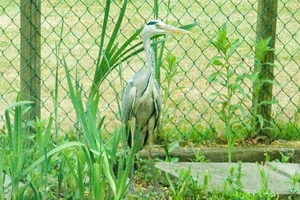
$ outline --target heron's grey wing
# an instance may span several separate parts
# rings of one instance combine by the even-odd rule
[[[147,81],[145,81],[145,80],[147,76],[147,71],[138,71],[129,81],[126,86],[123,94],[122,103],[122,119],[124,123],[127,123],[129,119],[130,120],[134,107],[135,102],[137,95],[138,95],[143,91],[147,85]]]
[[[136,94],[134,94],[134,90],[135,90],[133,85],[133,81],[131,79],[126,86],[123,94],[122,101],[122,105],[121,103],[122,109],[122,121],[127,125],[129,119],[130,119],[132,112]]]
[[[159,118],[162,108],[162,101],[161,97],[160,90],[159,86],[156,80],[154,82],[156,90],[157,90],[157,94],[155,100],[155,108],[158,115],[158,119]]]
[[[141,96],[143,92],[144,92],[148,85],[150,77],[150,73],[149,75],[148,71],[140,70],[142,71],[139,71],[133,76],[131,80],[133,81],[133,86],[136,87],[137,95],[137,96]]]

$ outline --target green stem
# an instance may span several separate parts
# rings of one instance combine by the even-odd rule
[[[232,149],[233,149],[234,142],[232,136],[231,123],[230,121],[233,116],[232,117],[231,108],[232,90],[230,87],[230,66],[228,58],[225,57],[226,63],[225,65],[226,69],[226,80],[227,96],[227,100],[226,104],[227,108],[226,117],[226,131],[225,133],[227,138],[228,144],[228,162],[231,162]]]

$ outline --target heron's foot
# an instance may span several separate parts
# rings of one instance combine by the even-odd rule
[[[137,198],[141,196],[140,192],[141,193],[138,189],[133,187],[134,184],[130,184],[126,192],[126,194],[127,198],[132,199],[139,199]]]
[[[130,187],[127,189],[127,194],[131,196],[135,196],[136,194],[136,190],[135,192],[134,188]]]
[[[163,199],[161,198],[164,194],[164,192],[163,190],[158,188],[154,188],[153,186],[148,186],[147,188],[141,187],[135,188],[132,190],[131,191],[128,187],[127,194],[127,198],[132,199]]]
[[[158,183],[155,183],[152,190],[153,193],[158,194],[162,193],[162,191],[159,187]]]
[[[134,179],[133,178],[130,178],[126,180],[129,182],[128,185],[129,183],[127,191],[129,194],[133,194],[134,192]]]

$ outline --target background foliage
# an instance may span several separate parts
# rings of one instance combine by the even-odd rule
[[[205,139],[209,136],[216,138],[221,128],[213,120],[220,110],[220,105],[211,101],[210,94],[223,91],[225,87],[208,85],[207,81],[211,74],[219,69],[206,68],[207,63],[218,51],[208,42],[215,39],[215,33],[223,24],[227,24],[228,38],[237,38],[242,42],[232,57],[238,62],[242,61],[248,71],[253,71],[254,59],[248,59],[246,55],[253,55],[257,9],[257,0],[222,1],[216,0],[194,1],[140,1],[134,0],[128,2],[120,31],[115,38],[116,42],[123,43],[148,21],[156,16],[167,23],[178,26],[199,22],[198,26],[192,29],[192,34],[188,36],[168,36],[163,57],[160,80],[162,85],[168,85],[168,99],[163,107],[168,108],[165,117],[169,119],[163,128],[169,134],[171,139],[187,139],[197,142]],[[58,131],[68,133],[73,130],[76,124],[75,111],[68,96],[68,90],[66,77],[62,63],[56,62],[60,56],[55,49],[60,43],[60,53],[65,58],[72,79],[80,80],[83,99],[87,99],[92,85],[94,72],[96,68],[105,8],[105,1],[86,0],[82,1],[71,0],[63,1],[57,0],[53,1],[42,0],[42,22],[41,26],[42,42],[41,50],[42,62],[41,70],[42,76],[42,118],[49,118],[57,112]],[[273,93],[274,98],[278,100],[278,104],[273,105],[273,117],[274,133],[273,137],[277,137],[277,132],[283,132],[283,125],[288,128],[286,138],[292,139],[298,137],[299,133],[300,78],[300,32],[299,24],[300,14],[298,0],[279,0],[277,24],[276,53],[275,83]],[[20,1],[15,0],[11,1],[3,0],[0,4],[1,9],[0,18],[1,27],[0,38],[0,69],[1,83],[0,87],[1,101],[0,109],[1,125],[4,125],[4,108],[15,100],[19,90],[20,80],[19,74],[20,68],[20,34],[19,30],[20,18]],[[101,115],[106,117],[103,126],[103,131],[110,133],[120,126],[119,113],[117,102],[127,80],[137,71],[144,67],[145,54],[141,53],[122,63],[108,75],[101,85],[99,107]],[[122,1],[112,1],[105,36],[110,37],[115,26],[122,6]],[[172,78],[172,82],[168,84],[169,79],[165,70],[168,64],[165,59],[169,50],[176,59],[178,73]],[[244,83],[243,87],[246,92],[251,93],[252,84]],[[58,91],[57,104],[55,102],[54,91]],[[140,42],[140,37],[136,37],[134,44]],[[154,11],[155,2],[158,6],[158,10]],[[246,108],[250,107],[245,103]]]

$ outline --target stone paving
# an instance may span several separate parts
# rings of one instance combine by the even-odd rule
[[[280,195],[280,197],[285,197],[289,196],[290,192],[288,192],[292,189],[291,176],[297,172],[300,173],[300,164],[295,164],[285,163],[285,164],[273,162],[268,162],[264,165],[260,165],[256,163],[242,163],[242,167],[241,170],[243,175],[241,179],[244,192],[245,191],[251,193],[256,193],[260,191],[263,187],[262,182],[262,178],[260,173],[263,169],[267,177],[268,183],[268,188],[271,193]],[[229,175],[229,170],[232,165],[234,168],[234,174],[236,174],[238,169],[238,163],[224,163],[210,162],[206,163],[186,162],[171,163],[165,162],[157,162],[156,167],[163,172],[168,173],[174,178],[179,177],[179,170],[182,168],[191,170],[191,175],[202,183],[204,180],[204,176],[206,169],[209,173],[209,179],[208,190],[216,189],[222,191],[224,186],[224,181]],[[299,182],[296,188],[299,189]],[[298,190],[298,196],[300,193]]]

